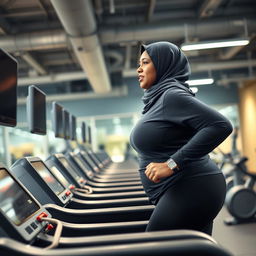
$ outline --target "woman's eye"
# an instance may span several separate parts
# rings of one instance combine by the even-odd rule
[[[150,62],[147,61],[143,61],[142,63],[137,65],[137,68],[142,67],[140,66],[146,65]]]

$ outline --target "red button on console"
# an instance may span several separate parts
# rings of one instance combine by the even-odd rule
[[[75,189],[75,186],[74,185],[70,185],[69,188],[71,190]]]
[[[54,226],[52,224],[48,224],[46,228],[46,232],[47,231],[54,229]]]
[[[69,191],[70,190],[66,191],[65,195],[66,193],[66,196],[68,196],[72,193]]]
[[[40,222],[43,220],[41,219],[48,216],[48,214],[44,212],[43,212],[39,215],[38,215],[36,219],[38,219],[36,220]]]

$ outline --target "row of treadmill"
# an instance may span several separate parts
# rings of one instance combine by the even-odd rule
[[[217,244],[215,240],[203,233],[190,230],[175,230],[151,232],[145,232],[146,225],[154,209],[144,192],[135,163],[131,160],[118,164],[112,162],[106,152],[94,152],[84,144],[73,141],[72,149],[67,139],[67,150],[61,153],[51,154],[47,159],[43,160],[35,156],[24,157],[17,160],[10,167],[0,164],[0,256],[48,256],[52,255],[59,256],[73,256],[77,255],[92,256],[113,256],[150,255],[154,256],[167,255],[228,256],[233,255]],[[28,119],[33,124],[37,123],[34,118],[44,119],[41,111],[31,116],[32,109],[37,110],[34,104],[30,104]],[[40,92],[34,85],[33,90]],[[5,125],[3,119],[0,124]],[[67,127],[63,120],[62,125]],[[34,103],[39,102],[34,98]]]

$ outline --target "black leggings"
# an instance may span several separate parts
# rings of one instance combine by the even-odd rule
[[[149,221],[146,231],[168,230],[179,229],[189,229],[204,232],[210,235],[212,234],[213,221],[222,207],[225,199],[226,191],[226,185],[225,180],[222,174],[214,174],[212,175],[202,176],[191,178],[192,179],[181,180],[171,187],[162,195],[153,212]]]

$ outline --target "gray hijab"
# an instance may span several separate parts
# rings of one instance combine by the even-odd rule
[[[180,49],[175,45],[171,43],[167,42],[158,42],[147,45],[141,45],[141,54],[146,50],[150,57],[153,63],[157,73],[157,78],[153,85],[148,89],[144,91],[144,95],[142,98],[143,102],[145,105],[142,113],[145,114],[154,104],[161,95],[168,89],[174,87],[178,87],[188,92],[193,95],[195,94],[189,89],[189,85],[185,82],[189,79],[190,72],[190,68],[189,63],[186,57]]]

